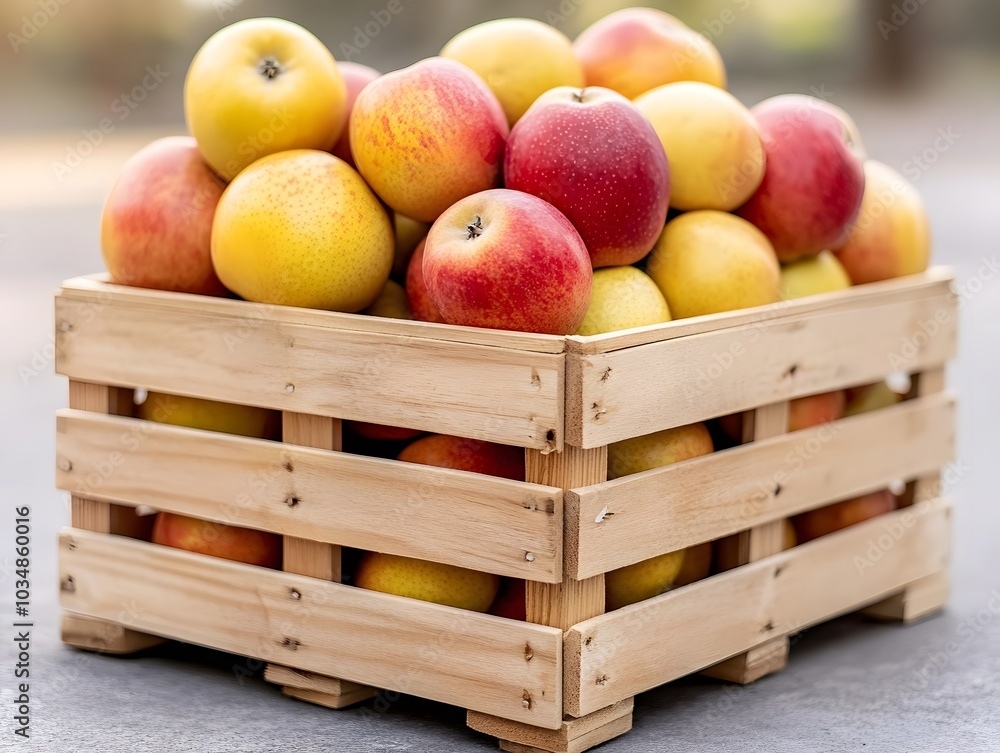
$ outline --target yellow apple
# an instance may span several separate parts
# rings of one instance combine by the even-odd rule
[[[706,542],[684,550],[684,557],[681,569],[674,583],[677,587],[701,580],[710,575],[712,562],[712,542]]]
[[[608,453],[608,476],[612,479],[652,469],[713,452],[713,444],[707,427],[702,423],[694,423],[624,440],[610,445]]]
[[[674,319],[715,313],[773,303],[779,300],[780,267],[772,245],[761,231],[747,221],[734,215],[714,210],[699,210],[680,215],[667,224],[647,262],[647,271],[663,292]]]
[[[410,218],[398,212],[394,212],[393,216],[395,247],[392,274],[403,279],[407,273],[409,262],[413,255],[417,246],[427,235],[430,225]]]
[[[388,280],[376,299],[363,313],[372,316],[399,319],[412,319],[405,289],[399,284],[392,280]]]
[[[496,95],[506,115],[509,125],[513,126],[535,100],[546,91],[561,86],[583,87],[585,82],[582,68],[574,55],[571,42],[562,32],[540,21],[522,18],[505,18],[486,22],[462,31],[445,45],[440,54],[466,65],[481,77]]]
[[[365,552],[359,564],[353,581],[358,587],[485,613],[490,607],[498,591],[500,580],[498,576],[450,565],[383,553]]]
[[[901,401],[904,397],[893,390],[886,381],[850,389],[847,393],[848,399],[844,415],[849,416],[889,407]]]
[[[746,202],[763,180],[765,169],[764,148],[754,119],[748,108],[723,89],[702,82],[679,82],[658,87],[643,94],[635,100],[635,105],[651,122],[665,149],[670,167],[670,206],[681,211],[708,209],[733,211]]]
[[[281,435],[281,417],[279,412],[252,406],[233,404],[198,398],[153,392],[148,392],[145,401],[136,408],[136,417],[160,423],[258,438],[279,439]]]
[[[681,571],[685,555],[685,550],[680,550],[655,557],[609,572],[605,576],[605,584],[606,612],[631,604],[660,595],[671,588]]]
[[[358,312],[373,303],[388,279],[393,259],[393,226],[384,207],[358,173],[343,161],[326,152],[311,150],[291,150],[262,158],[243,171],[227,188],[218,204],[212,234],[212,259],[220,279],[231,290],[250,301],[352,312]]]
[[[589,307],[582,323],[577,331],[576,335],[593,335],[670,321],[670,313],[667,303],[659,289],[649,276],[632,266],[615,266],[594,270]]]
[[[184,85],[184,106],[188,126],[208,164],[222,177],[229,181],[254,160],[284,150],[304,148],[331,150],[344,130],[347,114],[347,89],[334,58],[320,40],[299,25],[278,18],[257,18],[240,21],[217,32],[205,42],[191,63]]]
[[[834,255],[828,251],[822,251],[817,255],[783,265],[781,269],[781,299],[788,300],[844,289],[851,287],[851,281],[843,267]]]

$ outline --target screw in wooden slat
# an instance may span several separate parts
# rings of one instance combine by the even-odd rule
[[[76,589],[75,582],[72,576],[67,576],[61,583],[61,590],[68,593],[73,593]]]
[[[289,507],[294,507],[298,506],[300,502],[299,498],[295,496],[291,496],[286,499],[285,502]]]
[[[526,661],[531,661],[534,655],[533,649],[527,641],[524,648],[524,656]]]
[[[529,562],[533,562],[535,560],[535,556],[534,554],[530,552],[526,552],[525,556],[525,560]]]
[[[285,391],[290,394],[295,392],[295,385],[291,383],[287,383],[285,387]]]
[[[290,597],[294,600],[299,600],[302,598],[302,594],[296,589],[292,588],[289,593]]]
[[[290,650],[295,651],[301,644],[298,640],[291,638],[286,638],[282,642],[282,646]]]
[[[532,699],[530,693],[526,690],[524,690],[522,698],[522,706],[526,709],[531,709],[532,705]]]

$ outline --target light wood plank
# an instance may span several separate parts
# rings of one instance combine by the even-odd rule
[[[566,565],[569,576],[584,578],[667,552],[727,536],[820,506],[883,488],[894,478],[918,476],[934,471],[954,458],[955,400],[950,393],[940,393],[837,421],[832,424],[764,440],[589,487],[575,489],[566,495]]]
[[[704,668],[781,636],[874,602],[910,583],[941,570],[949,558],[951,504],[942,498],[910,509],[898,510],[772,556],[576,625],[565,635],[566,676],[579,682],[576,692],[566,692],[567,712],[576,715],[586,714],[627,697]],[[887,538],[891,543],[881,548],[877,562],[867,554],[870,547]],[[697,636],[697,640],[681,640],[682,636]]]
[[[563,746],[554,748],[533,746],[505,740],[500,740],[500,750],[510,753],[582,753],[604,742],[625,734],[632,729],[632,714],[629,713],[569,741]]]
[[[857,306],[876,306],[889,301],[912,300],[947,291],[955,278],[951,267],[937,266],[917,275],[857,286],[844,290],[757,307],[703,316],[680,319],[666,323],[591,336],[570,336],[566,338],[566,352],[588,355],[605,353],[671,339],[731,328],[768,322],[782,317],[786,318],[821,312],[827,313]]]
[[[630,722],[635,702],[629,698],[581,718],[567,717],[558,730],[544,729],[474,711],[467,712],[467,725],[477,731],[497,737],[501,740],[501,745],[513,743],[555,753],[562,753],[570,749],[570,743],[626,716]]]
[[[82,380],[137,387],[275,409],[407,427],[548,450],[563,446],[564,356],[372,332],[356,332],[282,321],[280,315],[262,319],[249,327],[238,310],[226,315],[205,313],[196,307],[164,310],[140,304],[109,301],[97,316],[89,304],[65,293],[56,298],[57,319],[56,366],[58,373]]]
[[[948,293],[872,307],[858,305],[831,313],[806,315],[700,334],[601,355],[567,355],[566,442],[586,448],[811,394],[876,381],[895,370],[915,371],[939,366],[954,355],[956,343],[956,296]],[[926,335],[921,325],[937,328],[934,336]]]
[[[258,321],[267,319],[288,324],[301,324],[364,333],[390,334],[542,353],[561,353],[564,349],[564,338],[552,335],[497,330],[404,320],[268,304],[260,304],[230,299],[140,288],[112,283],[107,272],[70,279],[62,284],[61,296],[87,302],[96,312],[109,305],[133,304],[168,312],[196,310],[212,316],[236,317],[243,321],[244,329],[253,329]]]
[[[333,452],[313,448],[69,410],[57,413],[58,487],[77,490],[94,462],[118,453],[116,469],[95,490],[100,497],[316,541],[433,560],[514,577],[555,582],[562,578],[562,490],[557,488],[441,468]],[[123,446],[122,437],[136,438]]]
[[[950,582],[948,570],[942,570],[908,585],[900,592],[881,602],[872,605],[863,611],[866,616],[885,621],[912,622],[938,611],[944,607],[950,594]]]
[[[257,567],[118,537],[70,529],[60,534],[60,578],[73,578],[74,590],[62,592],[61,607],[75,613],[115,621],[123,603],[134,604],[134,624],[137,629],[300,669],[408,693],[556,730],[562,723],[562,631]]]
[[[268,664],[265,668],[264,679],[270,683],[302,690],[312,691],[318,694],[333,695],[340,695],[353,694],[363,690],[370,691],[373,696],[375,691],[367,686],[341,679],[304,671],[286,666],[274,664]]]
[[[161,637],[135,631],[116,623],[67,613],[62,613],[60,628],[62,642],[73,647],[96,652],[114,655],[129,655],[161,644],[165,641]]]
[[[376,690],[367,686],[358,686],[361,690],[333,694],[288,686],[282,686],[282,692],[285,696],[333,709],[346,708],[360,702],[370,699],[377,694]]]

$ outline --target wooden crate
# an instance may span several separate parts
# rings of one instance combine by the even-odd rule
[[[787,303],[592,337],[553,337],[390,320],[122,287],[92,276],[66,282],[56,298],[57,371],[70,378],[70,407],[57,415],[57,485],[72,493],[72,527],[60,533],[60,564],[65,642],[112,652],[132,652],[169,637],[268,661],[265,677],[293,696],[336,708],[369,697],[377,687],[465,706],[470,727],[499,737],[504,751],[581,751],[630,729],[633,695],[698,670],[745,683],[784,666],[790,633],[864,606],[883,619],[909,620],[939,608],[946,598],[950,503],[939,495],[940,470],[953,458],[955,403],[944,387],[944,365],[955,353],[957,308],[947,269]],[[354,588],[339,582],[341,546],[412,556],[526,579],[526,623]],[[341,419],[361,420],[495,441],[526,448],[526,483],[339,452]],[[149,518],[135,515],[138,504],[284,535],[284,571],[254,567],[146,543]],[[744,446],[607,482],[609,443],[738,411],[752,411]],[[604,614],[604,573],[645,558],[729,536],[743,565],[629,607]],[[283,443],[143,422],[127,416],[134,387],[283,410]],[[877,381],[898,370],[915,375],[911,399],[891,407],[790,434],[785,431],[791,398]],[[911,484],[903,509],[782,552],[783,522],[791,515],[884,487],[898,478]]]

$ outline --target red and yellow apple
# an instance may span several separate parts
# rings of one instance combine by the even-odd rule
[[[433,222],[443,211],[466,196],[498,186],[509,126],[497,97],[472,70],[458,62],[444,58],[432,58],[382,76],[364,88],[355,102],[350,121],[350,135],[354,159],[362,176],[389,207],[419,221]]]
[[[167,512],[159,512],[156,517],[151,538],[153,543],[197,553],[270,568],[281,568],[282,552],[282,537],[273,533],[218,523]]]
[[[650,251],[665,223],[670,193],[669,164],[659,139],[651,124],[633,104],[616,92],[598,87],[585,88],[559,87],[540,96],[511,131],[504,162],[505,187],[541,197],[567,216],[584,241],[594,267],[626,265],[639,261]]]
[[[532,195],[507,189],[495,189],[470,196],[451,206],[433,225],[426,240],[421,267],[427,291],[445,321],[452,324],[561,335],[574,333],[581,324],[588,308],[593,273],[585,245],[568,219],[550,204]]]
[[[840,390],[803,397],[791,400],[789,404],[788,425],[788,431],[792,432],[834,421],[840,418],[844,415],[846,400],[845,392]]]
[[[354,167],[354,159],[351,151],[349,122],[351,113],[358,95],[366,85],[380,76],[380,72],[373,68],[351,61],[337,62],[337,67],[345,83],[346,89],[346,97],[344,106],[347,119],[339,139],[331,150],[333,154]]]
[[[406,278],[406,292],[412,319],[419,321],[445,323],[443,316],[429,295],[423,273],[423,260],[426,238],[418,244],[410,259],[407,269]]]
[[[525,477],[525,458],[523,449],[484,441],[448,435],[432,434],[415,441],[402,450],[398,456],[398,460],[408,462],[466,471],[523,481]]]
[[[751,110],[760,127],[766,155],[766,169],[760,186],[738,213],[762,230],[772,243],[780,261],[788,262],[839,246],[844,242],[861,206],[865,180],[861,161],[854,151],[845,122],[831,111],[833,106],[806,95],[782,95],[761,102]]]
[[[134,286],[208,295],[225,295],[226,291],[213,269],[211,258],[211,234],[214,212],[225,187],[204,161],[192,137],[166,137],[153,142],[139,151],[127,161],[104,206],[101,224],[101,248],[104,261],[115,282]]]
[[[526,587],[524,579],[506,578],[502,581],[498,594],[489,610],[489,614],[516,620],[526,621]]]
[[[354,577],[354,583],[357,587],[485,613],[494,601],[501,580],[498,576],[450,565],[377,552],[367,552],[362,556]]]
[[[394,441],[409,440],[421,435],[423,431],[406,428],[356,421],[345,421],[345,427],[351,432],[363,438],[382,441]]]
[[[880,162],[869,160],[864,164],[865,188],[861,209],[846,241],[835,253],[854,285],[919,273],[927,268],[930,256],[930,229],[926,211],[921,198],[914,186],[895,170]]]
[[[264,156],[291,149],[331,150],[338,140],[347,120],[347,89],[334,58],[320,40],[299,25],[279,18],[256,18],[239,21],[215,33],[204,44],[191,62],[184,84],[184,107],[188,126],[208,164],[228,182],[252,162]]]
[[[897,499],[888,489],[846,500],[797,515],[792,519],[796,534],[799,543],[804,543],[886,513],[897,508]]]
[[[256,302],[353,312],[367,308],[385,287],[393,260],[393,229],[386,210],[361,177],[348,164],[326,152],[311,150],[290,150],[262,158],[239,174],[227,188],[218,205],[212,232],[212,260],[220,278],[226,286],[244,298]]]
[[[574,42],[573,48],[584,70],[587,85],[610,88],[632,99],[655,87],[680,81],[698,81],[722,88],[726,86],[726,73],[722,59],[714,45],[706,38],[670,14],[650,8],[629,8],[609,14],[583,31]]]
[[[426,236],[430,226],[428,223],[423,223],[394,211],[393,218],[395,245],[392,272],[393,277],[403,278],[406,276],[409,263],[417,247]]]

